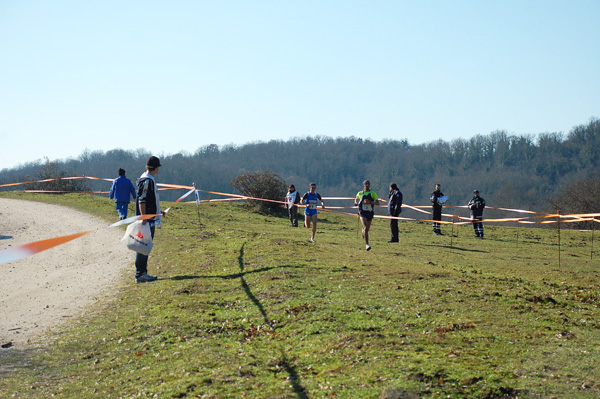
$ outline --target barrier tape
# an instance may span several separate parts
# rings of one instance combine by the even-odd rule
[[[152,218],[161,215],[155,214],[145,214],[143,215],[138,215],[127,218],[114,223],[108,226],[110,228],[119,226],[132,223],[139,220],[151,219]]]
[[[532,221],[526,221],[523,219],[536,218],[557,218],[564,222],[572,223],[592,220],[598,222],[595,218],[600,217],[600,213],[559,215],[561,214],[541,214],[537,212],[519,209],[495,207],[488,206],[486,209],[493,209],[511,212],[522,213],[537,216],[531,216],[520,218],[511,218],[489,219],[477,220],[477,222],[488,223],[513,222],[522,223],[537,223]],[[227,193],[198,189],[194,186],[190,186],[165,183],[156,183],[160,190],[166,190],[185,189],[189,190],[188,192],[175,201],[171,207],[167,208],[166,213],[172,209],[173,205],[181,201],[193,193],[202,192],[215,195],[225,196],[231,198],[223,199],[196,200],[195,203],[206,202],[248,200],[264,201],[286,205],[287,202]],[[55,178],[33,181],[3,184],[0,187],[11,187],[25,184],[36,183],[41,183],[59,180],[69,180],[82,179],[99,180],[113,182],[115,179],[87,176],[71,176],[62,178]],[[443,213],[442,216],[459,220],[458,222],[454,221],[435,221],[443,224],[465,224],[472,223],[474,219],[453,214]],[[420,208],[429,209],[432,205],[414,205],[403,204],[403,208],[407,208],[420,213],[430,215],[433,213]],[[396,219],[406,221],[414,221],[431,222],[431,220],[412,218],[396,217],[381,215],[375,215],[376,218],[389,219]],[[356,209],[356,206],[328,206],[324,211],[335,209]],[[323,197],[324,200],[354,200],[354,197]],[[44,193],[59,193],[65,191],[23,190],[27,192]],[[455,208],[466,209],[467,205],[445,205],[444,208]],[[86,193],[102,194],[106,194],[106,191],[86,191]],[[555,223],[558,221],[541,221],[540,224]],[[302,207],[307,206],[295,204],[295,206]],[[387,202],[384,198],[379,200]],[[344,214],[352,215],[349,212]]]
[[[57,246],[68,242],[88,234],[93,231],[88,231],[80,233],[64,236],[47,239],[38,241],[12,248],[10,248],[0,251],[0,264],[18,260]]]
[[[507,222],[515,222],[525,224],[533,224],[537,222],[525,219],[535,219],[540,218],[557,220],[542,220],[540,224],[546,224],[562,222],[571,223],[590,221],[600,223],[600,213],[578,214],[541,214],[537,212],[517,209],[488,207],[486,208],[533,215],[521,218],[479,219],[469,218],[451,214],[441,214],[446,217],[452,218],[452,221],[434,221],[440,224],[462,225],[477,222],[484,223]],[[246,200],[252,200],[269,202],[287,205],[288,202],[199,189],[194,186],[188,186],[164,183],[156,183],[160,190],[189,189],[186,193],[177,199],[164,213],[168,213],[175,205],[194,193],[197,199],[187,203],[216,202]],[[0,264],[18,260],[57,246],[61,245],[92,232],[88,231],[80,233],[38,241],[0,251]],[[61,180],[89,179],[93,180],[114,181],[114,179],[101,178],[86,176],[74,176],[70,177],[47,179],[28,182],[13,183],[0,185],[0,187],[9,187],[32,183],[40,183]],[[110,225],[111,228],[159,216],[155,214],[133,216]],[[358,217],[357,213],[342,212],[335,209],[357,209],[356,206],[330,206],[320,210]],[[374,218],[406,221],[433,222],[431,219],[421,219],[380,215],[374,215]],[[229,197],[222,199],[199,200],[198,192]],[[432,206],[414,206],[403,203],[402,207],[426,214],[431,215],[431,212],[420,209]],[[24,190],[25,192],[46,193],[61,193],[65,191],[36,190]],[[354,197],[323,197],[324,200],[354,200]],[[445,206],[445,208],[468,208],[462,205],[460,206]],[[109,193],[104,191],[85,191],[89,193]],[[294,206],[306,208],[306,205],[293,204]],[[388,202],[382,198],[382,202]],[[459,219],[458,223],[453,219]]]

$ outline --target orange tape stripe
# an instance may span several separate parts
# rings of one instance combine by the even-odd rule
[[[92,232],[92,231],[85,232],[38,241],[12,248],[10,248],[0,251],[0,263],[4,263],[21,259],[65,243],[88,234]]]
[[[600,213],[584,214],[571,214],[567,215],[551,214],[545,215],[537,212],[525,210],[495,207],[488,206],[487,209],[492,209],[540,215],[533,218],[556,218],[567,219],[587,217],[600,217]],[[68,176],[70,177],[46,179],[35,181],[12,183],[0,185],[0,187],[7,187],[30,183],[40,183],[61,180],[88,179],[95,180],[102,180],[111,182],[115,179],[102,178],[87,176]],[[231,197],[241,200],[247,199],[271,202],[285,204],[285,202],[225,193],[203,190],[197,190],[203,192]],[[194,189],[194,187],[182,185],[163,183],[157,183],[161,190],[184,189]],[[431,213],[418,208],[430,208],[430,205],[422,206],[411,206],[404,203],[403,207],[427,214]],[[498,222],[515,221],[515,218],[506,218],[502,219],[487,219],[482,222]],[[352,197],[323,197],[324,200],[352,200]],[[443,214],[444,217],[454,217],[460,220],[471,220],[473,219],[455,215],[447,214]],[[26,192],[38,192],[57,193],[62,191],[28,190]],[[107,191],[81,191],[86,193],[105,194]],[[446,208],[466,208],[466,206],[460,205],[453,206],[449,205],[445,205]],[[335,209],[348,209],[353,207],[328,207]],[[417,219],[403,218],[403,220],[419,220]],[[179,202],[184,198],[180,198],[175,203]],[[381,199],[384,203],[386,200]],[[298,207],[305,207],[301,205]]]

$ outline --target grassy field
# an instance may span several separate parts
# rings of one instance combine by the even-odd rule
[[[470,225],[455,227],[455,235],[433,236],[430,223],[400,222],[400,244],[389,244],[389,222],[375,219],[371,236],[372,251],[366,253],[355,217],[319,212],[317,243],[310,243],[307,229],[288,227],[288,219],[251,213],[240,204],[201,204],[199,216],[195,205],[176,205],[155,237],[156,245],[149,262],[149,272],[160,277],[155,283],[134,284],[131,269],[115,288],[112,301],[91,305],[84,315],[50,334],[46,349],[27,353],[15,352],[1,358],[13,367],[0,378],[0,397],[39,398],[122,398],[145,397],[172,398],[378,398],[383,391],[396,389],[402,398],[591,398],[600,397],[600,370],[599,255],[590,260],[592,232],[561,231],[561,266],[558,262],[557,230],[520,228],[517,243],[515,227],[486,226],[486,240],[477,240]],[[68,205],[112,220],[116,214],[106,198],[82,195],[44,196],[1,194],[5,197],[32,198]]]

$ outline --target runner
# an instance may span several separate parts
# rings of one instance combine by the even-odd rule
[[[374,216],[374,205],[379,205],[378,195],[375,192],[370,190],[370,181],[366,180],[363,183],[363,190],[358,192],[353,205],[358,206],[358,212],[363,227],[362,230],[362,234],[365,240],[367,251],[371,250],[371,246],[369,244],[369,231],[372,220]]]
[[[315,243],[315,237],[317,226],[317,212],[318,202],[320,201],[322,205],[322,209],[325,209],[325,205],[320,195],[315,192],[316,188],[316,183],[310,183],[310,192],[305,193],[301,201],[302,204],[307,205],[304,212],[305,214],[305,219],[304,226],[307,228],[311,228],[311,220],[312,222],[312,233],[310,241]]]

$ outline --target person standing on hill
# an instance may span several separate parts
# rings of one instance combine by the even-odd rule
[[[476,238],[484,239],[484,232],[482,220],[483,220],[483,211],[485,207],[485,201],[480,195],[478,190],[474,190],[474,195],[467,205],[470,210],[470,216],[473,220],[473,226]]]
[[[119,167],[118,172],[119,176],[114,180],[109,194],[109,198],[114,200],[116,204],[116,209],[121,220],[126,219],[128,214],[128,207],[132,196],[134,200],[137,198],[135,189],[132,183],[125,175],[125,170]]]
[[[320,201],[322,205],[322,209],[325,209],[325,205],[321,198],[320,194],[316,193],[316,183],[310,183],[310,191],[304,194],[302,198],[301,203],[306,206],[304,213],[305,213],[305,219],[304,226],[307,228],[311,228],[311,221],[312,223],[312,233],[310,241],[315,243],[315,237],[317,226],[317,212],[318,202]]]
[[[398,219],[394,219],[399,216],[402,211],[403,196],[395,183],[391,183],[388,201],[388,212],[390,216],[395,218],[390,220],[391,238],[388,242],[391,243],[399,242],[399,238]]]
[[[297,213],[298,209],[297,205],[300,201],[300,197],[298,192],[293,184],[290,184],[288,192],[286,195],[286,206],[288,210],[289,218],[292,227],[298,227],[298,217]]]
[[[363,190],[358,192],[355,199],[354,205],[358,207],[358,212],[362,225],[362,234],[365,241],[367,251],[371,250],[371,246],[369,244],[369,232],[372,220],[374,216],[374,206],[379,204],[378,196],[375,192],[370,190],[370,181],[366,179],[363,183]]]
[[[436,221],[441,221],[442,217],[442,206],[446,199],[447,199],[441,191],[441,185],[436,183],[435,187],[435,191],[431,195],[430,199],[433,204],[432,206],[433,214],[433,231],[435,235],[442,235],[441,228],[441,224]]]
[[[164,214],[161,209],[159,197],[155,179],[155,175],[158,173],[161,166],[159,158],[152,156],[148,158],[146,165],[146,171],[140,177],[137,182],[138,190],[138,195],[136,203],[136,215],[156,214],[155,217],[142,221],[143,224],[150,223],[151,237],[154,238],[155,228],[158,224],[160,228],[161,219]],[[141,283],[153,281],[158,277],[147,274],[147,270],[148,256],[143,254],[137,253],[135,262],[136,270],[136,282]]]

